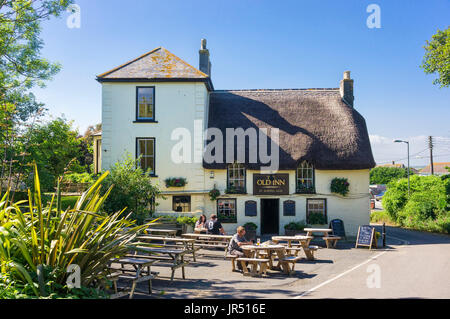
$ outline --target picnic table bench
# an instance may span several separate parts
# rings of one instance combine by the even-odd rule
[[[145,232],[152,234],[158,234],[169,237],[175,237],[178,230],[174,229],[152,228],[154,227],[145,229]]]
[[[286,256],[286,247],[282,245],[263,245],[245,245],[241,246],[242,249],[247,258],[256,259],[267,259],[270,269],[278,270],[282,270],[286,274],[291,275],[294,271],[295,264],[299,257],[290,258],[289,256]],[[260,252],[265,251],[268,257],[269,258],[260,258]],[[274,267],[273,262],[275,255],[278,257],[278,265]],[[243,272],[245,276],[248,272],[247,267],[243,267]],[[252,268],[252,275],[256,273]],[[256,265],[256,260],[252,263]],[[262,266],[264,262],[261,262],[260,265]],[[261,268],[259,275],[261,274],[262,270]],[[292,263],[292,267],[288,266]],[[241,262],[246,262],[241,260]],[[236,259],[239,260],[240,258]]]
[[[140,282],[147,281],[149,294],[152,294],[152,285],[151,280],[155,278],[159,273],[151,271],[151,266],[158,261],[139,258],[135,258],[127,258],[111,259],[109,268],[115,272],[111,273],[107,278],[113,282],[115,293],[112,297],[113,299],[125,295],[118,292],[117,283],[118,280],[121,279],[127,280],[132,282],[131,291],[130,289],[129,298],[132,299],[135,291],[136,285]],[[134,270],[126,269],[125,265],[131,265]],[[117,268],[112,266],[113,262],[121,265]]]
[[[224,248],[225,252],[225,256],[227,255],[228,247],[230,241],[233,236],[227,235],[221,235],[203,234],[199,234],[193,233],[195,234],[186,233],[188,234],[182,234],[182,237],[186,238],[190,238],[195,240],[195,246],[204,249],[220,248]]]
[[[293,256],[297,257],[300,250],[303,250],[308,260],[314,260],[314,252],[319,248],[316,246],[309,245],[310,240],[314,237],[311,236],[296,235],[298,236],[273,236],[272,241],[277,244],[282,241],[287,241],[287,246],[286,250],[292,254]],[[292,242],[300,242],[300,247],[292,244]],[[294,251],[294,253],[291,252]]]
[[[322,233],[323,235],[322,239],[325,241],[327,249],[328,248],[336,248],[337,242],[343,238],[330,234],[334,231],[332,229],[324,228],[306,228],[303,230],[307,232],[307,236],[313,236],[313,233]]]
[[[187,253],[192,253],[194,263],[195,261],[196,263],[196,257],[195,252],[200,249],[199,247],[195,247],[195,239],[184,238],[170,237],[147,236],[143,235],[144,236],[138,236],[137,239],[140,240],[147,242],[156,242],[161,241],[166,248],[180,248],[180,244],[185,249]],[[174,244],[169,244],[171,243],[176,243]]]
[[[184,249],[173,249],[152,247],[148,247],[136,246],[136,253],[139,252],[147,253],[150,255],[133,255],[135,256],[139,256],[139,258],[142,258],[159,261],[158,266],[164,266],[166,263],[171,269],[171,281],[173,281],[175,272],[176,269],[181,268],[182,270],[182,278],[185,279],[185,266],[189,264],[189,261],[184,261],[184,255],[188,253],[188,251]]]

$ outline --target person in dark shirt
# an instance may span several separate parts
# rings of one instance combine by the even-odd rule
[[[240,225],[237,229],[236,233],[232,238],[229,244],[228,249],[230,255],[234,255],[239,257],[243,257],[245,256],[241,246],[246,245],[252,245],[253,243],[254,242],[248,241],[245,237],[245,228],[241,226]],[[242,271],[242,266],[241,262],[237,262],[238,269]],[[246,266],[248,265],[247,261],[246,263],[245,262]]]
[[[208,233],[208,234],[219,235],[225,235],[225,231],[224,231],[223,227],[218,219],[216,214],[212,214],[209,221],[207,221],[206,226]]]

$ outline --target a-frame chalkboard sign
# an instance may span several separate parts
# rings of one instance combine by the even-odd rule
[[[358,233],[356,241],[356,245],[355,248],[358,248],[358,246],[362,246],[369,247],[370,250],[372,247],[376,247],[376,241],[375,228],[371,226],[367,225],[362,225],[364,226],[359,226]]]

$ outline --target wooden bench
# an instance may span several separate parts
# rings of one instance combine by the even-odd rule
[[[330,235],[326,237],[323,237],[323,240],[325,240],[327,249],[328,248],[336,248],[337,242],[342,239],[341,237],[332,235]]]
[[[119,292],[117,286],[117,281],[120,279],[133,282],[129,294],[129,299],[132,299],[135,291],[136,285],[141,282],[147,281],[149,294],[152,294],[152,285],[151,280],[157,277],[159,273],[151,271],[150,268],[155,261],[152,261],[141,258],[135,258],[138,256],[133,256],[131,257],[112,260],[112,263],[116,263],[120,264],[120,267],[115,267],[111,265],[109,267],[112,271],[115,271],[106,277],[113,282],[115,293],[111,298],[117,298],[123,296],[123,292]],[[126,269],[124,266],[127,265],[131,265],[135,269]]]
[[[270,259],[254,258],[248,258],[240,257],[236,259],[236,261],[241,262],[242,267],[244,276],[253,276],[257,275],[261,276],[263,274],[267,274],[267,270],[269,263]],[[252,272],[249,272],[247,268],[246,262],[252,264]],[[257,269],[259,265],[259,272],[257,272]]]
[[[232,267],[232,271],[235,272],[236,270],[236,259],[240,256],[228,254],[227,253],[226,258],[231,260]]]
[[[296,247],[292,246],[294,247],[286,247],[286,250],[287,254],[291,255],[292,256],[298,256],[299,252],[304,248],[300,247]]]
[[[295,256],[286,256],[286,257],[282,259],[282,261],[287,263],[289,268],[289,275],[295,273],[295,265],[297,262],[297,261],[301,259],[301,257]]]

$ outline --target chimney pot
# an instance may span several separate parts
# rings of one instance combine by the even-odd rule
[[[353,85],[354,83],[353,79],[351,79],[350,75],[350,71],[345,71],[343,75],[343,79],[340,82],[340,92],[341,96],[345,103],[346,103],[351,107],[355,106],[354,105]]]
[[[209,55],[209,51],[207,48],[207,43],[206,39],[201,39],[201,47],[199,51],[199,70],[211,77],[211,64]]]

